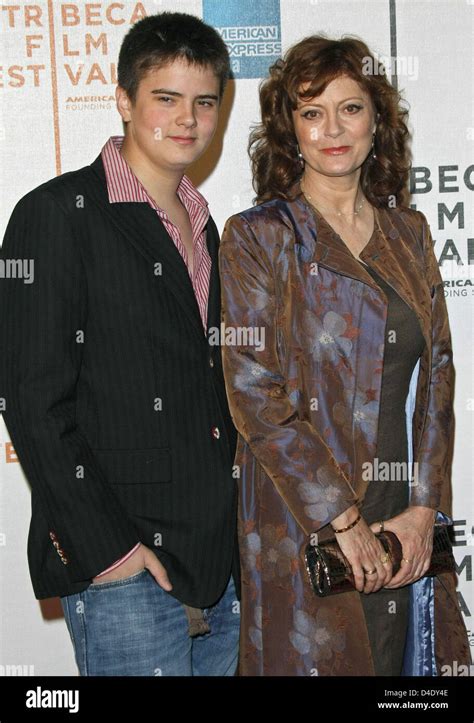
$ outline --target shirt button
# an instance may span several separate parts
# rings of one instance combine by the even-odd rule
[[[57,539],[55,533],[52,531],[50,531],[49,534],[51,540],[55,540]]]
[[[220,437],[220,431],[218,427],[213,427],[211,431],[212,432],[212,436],[216,439],[219,439]]]

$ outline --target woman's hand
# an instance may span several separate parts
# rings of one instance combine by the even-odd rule
[[[381,558],[386,552],[362,517],[353,528],[335,535],[341,549],[351,565],[354,576],[356,589],[360,592],[368,593],[375,592],[388,583],[392,577],[392,565],[390,560],[383,564]],[[331,521],[333,529],[339,529],[346,526],[356,519],[359,513],[358,506],[354,505],[341,515]],[[372,570],[376,571],[370,575],[366,572]]]
[[[433,527],[436,517],[436,511],[430,508],[419,506],[411,506],[395,517],[383,522],[385,530],[393,531],[399,539],[402,546],[403,555],[402,566],[398,572],[385,587],[389,589],[401,587],[414,582],[424,576],[430,565],[433,543]],[[378,522],[371,525],[372,530],[379,531],[380,527]]]

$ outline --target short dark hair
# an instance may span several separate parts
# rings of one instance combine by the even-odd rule
[[[219,81],[219,95],[222,96],[227,81],[230,76],[230,64],[229,55],[226,45],[216,30],[196,16],[183,13],[164,12],[143,18],[132,27],[123,40],[119,53],[118,68],[118,83],[126,92],[131,101],[135,102],[139,84],[150,68],[158,68],[181,59],[192,65],[211,67]]]

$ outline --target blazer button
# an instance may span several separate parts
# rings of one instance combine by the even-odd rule
[[[219,439],[220,437],[220,431],[218,427],[213,427],[211,431],[212,432],[212,436],[216,439]]]
[[[214,366],[214,361],[212,357],[209,360],[209,365],[212,369]]]

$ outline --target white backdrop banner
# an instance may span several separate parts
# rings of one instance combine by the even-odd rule
[[[114,98],[118,52],[123,36],[134,22],[150,14],[167,10],[193,13],[217,28],[228,45],[235,79],[230,83],[222,109],[222,123],[208,153],[190,175],[210,202],[211,210],[220,229],[228,216],[252,205],[251,175],[246,151],[250,126],[259,120],[258,85],[270,65],[289,46],[308,35],[323,32],[336,39],[347,33],[362,38],[380,59],[410,105],[410,123],[413,136],[412,204],[427,216],[436,243],[435,250],[445,282],[457,371],[455,413],[457,422],[453,477],[456,542],[455,553],[459,575],[459,603],[474,647],[472,564],[473,540],[473,421],[474,413],[473,364],[474,240],[473,197],[474,181],[473,58],[474,0],[187,0],[131,2],[57,2],[52,0],[18,1],[0,4],[1,43],[0,69],[1,237],[15,203],[28,191],[53,176],[92,163],[109,136],[123,133]],[[2,420],[0,427],[0,572],[1,578],[0,675],[78,675],[59,599],[36,601],[28,573],[26,550],[30,512],[30,491]]]

